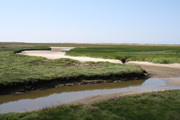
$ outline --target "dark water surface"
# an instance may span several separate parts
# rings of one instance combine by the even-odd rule
[[[84,85],[66,87],[58,88],[43,90],[38,90],[17,95],[14,94],[10,95],[1,95],[0,98],[0,112],[1,114],[11,112],[24,112],[29,111],[36,110],[57,105],[64,104],[86,97],[94,95],[125,92],[131,91],[148,90],[154,90],[175,89],[180,89],[180,87],[171,87],[166,85],[166,81],[159,79],[155,78],[151,78],[146,80],[141,80],[125,81],[118,83],[106,83],[102,84]]]

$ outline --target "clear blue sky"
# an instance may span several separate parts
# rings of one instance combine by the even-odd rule
[[[68,42],[73,43],[143,43],[166,44],[180,44],[180,0],[0,0],[0,42],[4,41],[27,42],[49,42],[64,43]]]

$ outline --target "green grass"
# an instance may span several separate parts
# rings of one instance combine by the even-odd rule
[[[180,118],[180,90],[175,90],[173,91],[167,91],[155,93],[151,93],[140,95],[132,95],[128,97],[121,98],[119,99],[106,101],[99,103],[98,103],[91,105],[82,105],[60,106],[52,108],[43,109],[43,110],[24,113],[12,113],[4,114],[0,115],[0,119],[3,120],[179,120]]]
[[[115,46],[106,46],[94,47],[80,48],[76,48],[71,50],[67,52],[67,55],[78,56],[82,56],[97,57],[115,59],[125,58],[129,61],[146,61],[156,63],[161,63],[165,64],[174,63],[180,63],[180,46],[162,46],[154,45],[156,46],[148,45],[117,45]]]
[[[32,46],[24,45],[8,45],[1,45],[0,48],[0,89],[2,93],[6,88],[6,90],[12,87],[21,87],[26,89],[30,89],[34,86],[39,84],[46,83],[51,84],[49,83],[57,84],[60,82],[70,82],[85,79],[125,79],[129,76],[134,77],[140,77],[144,76],[144,72],[140,67],[134,66],[124,65],[109,63],[105,63],[101,62],[97,63],[90,62],[86,63],[81,63],[78,61],[69,59],[65,59],[49,60],[45,58],[41,57],[35,57],[16,54],[14,54],[14,52],[23,50],[28,49],[49,49],[49,47],[41,46],[36,46],[30,45]]]

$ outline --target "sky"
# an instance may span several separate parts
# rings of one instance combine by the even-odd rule
[[[180,44],[180,0],[0,0],[0,42],[19,42],[42,43],[128,43],[171,44]]]

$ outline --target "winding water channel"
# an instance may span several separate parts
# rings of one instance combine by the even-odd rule
[[[180,87],[178,86],[174,86],[168,85],[166,84],[167,80],[160,79],[154,78],[149,78],[151,79],[143,80],[123,81],[119,83],[106,83],[102,84],[84,85],[64,87],[60,88],[56,88],[44,90],[38,90],[17,95],[14,94],[10,95],[4,95],[0,96],[0,112],[1,114],[11,112],[23,112],[41,109],[44,108],[68,103],[82,98],[94,95],[104,94],[117,93],[133,91],[148,90],[155,90],[176,89],[180,89]]]
[[[180,89],[180,77],[170,78],[169,79],[170,76],[161,79],[155,78],[150,78],[146,80],[141,80],[123,81],[119,83],[109,83],[85,85],[73,86],[69,86],[44,90],[39,90],[28,92],[23,93],[21,94],[1,95],[0,98],[0,114],[12,112],[23,112],[41,109],[58,105],[69,103],[76,100],[87,97],[95,95],[118,93],[136,91],[157,90],[167,90]],[[82,62],[89,61],[106,61],[115,63],[119,63],[119,61],[110,59],[104,59],[84,57],[76,57],[66,56],[64,52],[60,52],[63,50],[69,50],[73,48],[69,48],[65,47],[67,48],[60,48],[52,49],[52,51],[23,51],[22,54],[27,55],[34,56],[38,56],[45,57],[49,59],[68,58],[79,60]],[[168,70],[164,68],[165,67],[169,67],[169,65],[164,65],[163,69],[162,74],[164,72]],[[170,65],[172,66],[179,69],[179,65],[173,64],[175,65]],[[175,71],[169,70],[169,71],[174,73],[177,70],[176,68]],[[179,75],[179,71],[177,71],[177,75],[175,76]]]

